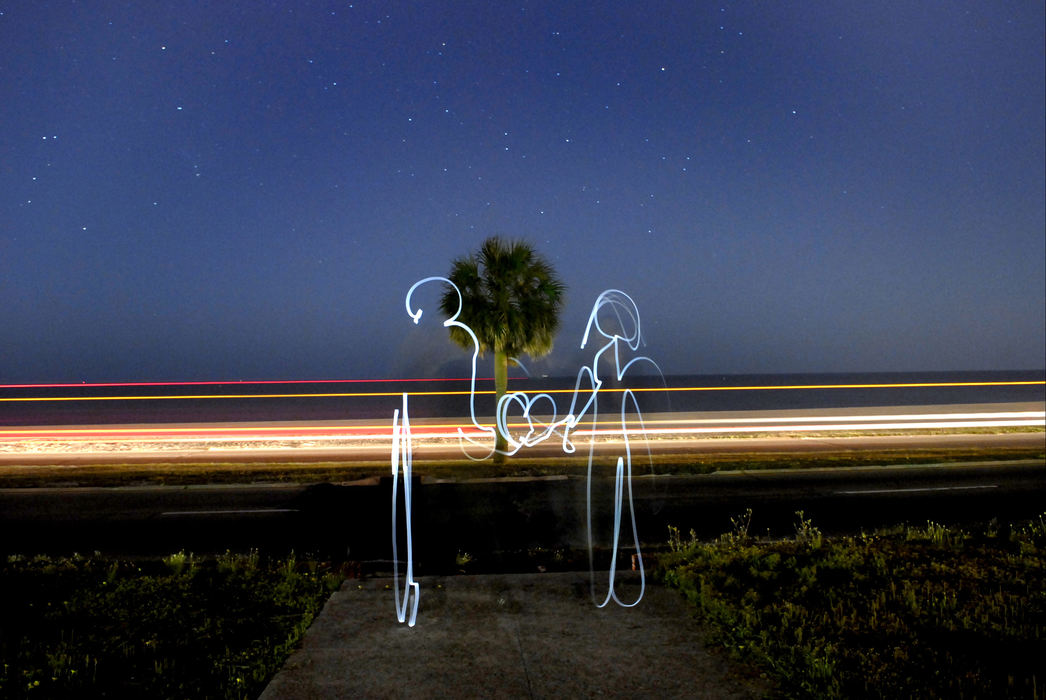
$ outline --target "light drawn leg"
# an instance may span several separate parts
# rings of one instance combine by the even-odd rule
[[[615,476],[613,529],[612,536],[612,555],[608,579],[608,588],[606,596],[601,603],[597,603],[597,607],[603,608],[612,600],[622,607],[634,607],[641,601],[645,591],[645,572],[638,533],[634,504],[632,484],[632,457],[626,415],[626,405],[630,398],[642,425],[642,419],[633,393],[627,389],[622,401],[621,416],[622,434],[625,446],[625,457],[618,457]],[[627,603],[622,601],[616,592],[616,570],[621,536],[622,512],[627,503],[630,520],[632,539],[640,574],[640,590],[635,600]],[[591,567],[593,542],[592,537],[591,487],[592,475],[592,454],[590,453],[588,502],[590,565],[590,573]],[[595,581],[592,573],[592,587],[594,600]]]
[[[394,574],[395,602],[398,621],[402,623],[406,620],[409,627],[414,627],[416,620],[420,593],[418,584],[414,579],[413,565],[411,472],[412,468],[412,448],[408,412],[408,395],[403,393],[402,422],[398,408],[394,413],[393,426],[393,444],[391,458],[392,482],[392,551]],[[397,508],[400,474],[401,469],[403,476],[403,487],[406,537],[406,568],[402,599],[399,584]],[[411,611],[407,621],[407,609],[409,604]]]

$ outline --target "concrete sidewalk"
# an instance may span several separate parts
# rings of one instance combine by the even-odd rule
[[[332,597],[306,634],[301,649],[294,653],[260,696],[264,700],[319,698],[479,697],[526,698],[566,697],[752,698],[764,695],[769,686],[705,648],[705,631],[692,618],[680,594],[649,581],[640,605],[625,609],[613,603],[599,610],[591,599],[588,573],[423,577],[417,624],[413,629],[397,622],[391,579],[348,580]],[[619,596],[628,603],[639,591],[637,575],[625,574],[618,586]],[[596,574],[605,597],[606,572]]]

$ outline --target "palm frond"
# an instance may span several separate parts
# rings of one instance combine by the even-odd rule
[[[491,350],[502,350],[511,355],[527,354],[535,358],[550,352],[559,323],[559,314],[564,301],[565,287],[550,264],[538,255],[530,245],[522,241],[507,241],[495,236],[485,240],[477,253],[453,261],[449,278],[461,291],[461,313],[458,320],[467,325],[476,333],[481,353]],[[441,298],[441,309],[450,316],[457,311],[458,297],[451,288]],[[450,332],[452,340],[465,347],[471,347],[471,338],[460,329],[451,327]]]

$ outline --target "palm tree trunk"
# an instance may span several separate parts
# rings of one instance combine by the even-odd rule
[[[499,349],[495,349],[494,354],[494,371],[496,402],[496,406],[500,406],[500,401],[507,391],[507,365],[508,361],[507,354],[504,350]],[[494,462],[496,464],[502,464],[506,458],[502,451],[507,450],[507,440],[499,430],[496,435]]]

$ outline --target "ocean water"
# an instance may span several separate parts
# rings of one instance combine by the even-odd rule
[[[78,425],[128,423],[192,423],[196,422],[390,420],[394,410],[400,408],[402,392],[409,392],[411,417],[459,417],[469,415],[469,380],[380,380],[296,383],[246,382],[195,385],[91,386],[0,388],[0,398],[23,398],[29,401],[0,401],[0,425]],[[626,376],[622,382],[605,381],[598,408],[603,415],[619,410],[623,388],[669,389],[665,391],[644,391],[636,394],[641,412],[686,411],[737,411],[1046,401],[1045,370],[1028,371],[735,375]],[[513,378],[509,382],[509,389],[533,395],[549,391],[559,416],[569,410],[576,377]],[[488,393],[476,396],[477,416],[492,415],[494,400]],[[913,386],[919,384],[976,383],[984,382],[1039,382],[1031,385]],[[492,379],[477,380],[477,391],[493,392]],[[551,402],[543,399],[535,412],[551,413]],[[584,382],[581,394],[591,391],[590,383]]]

